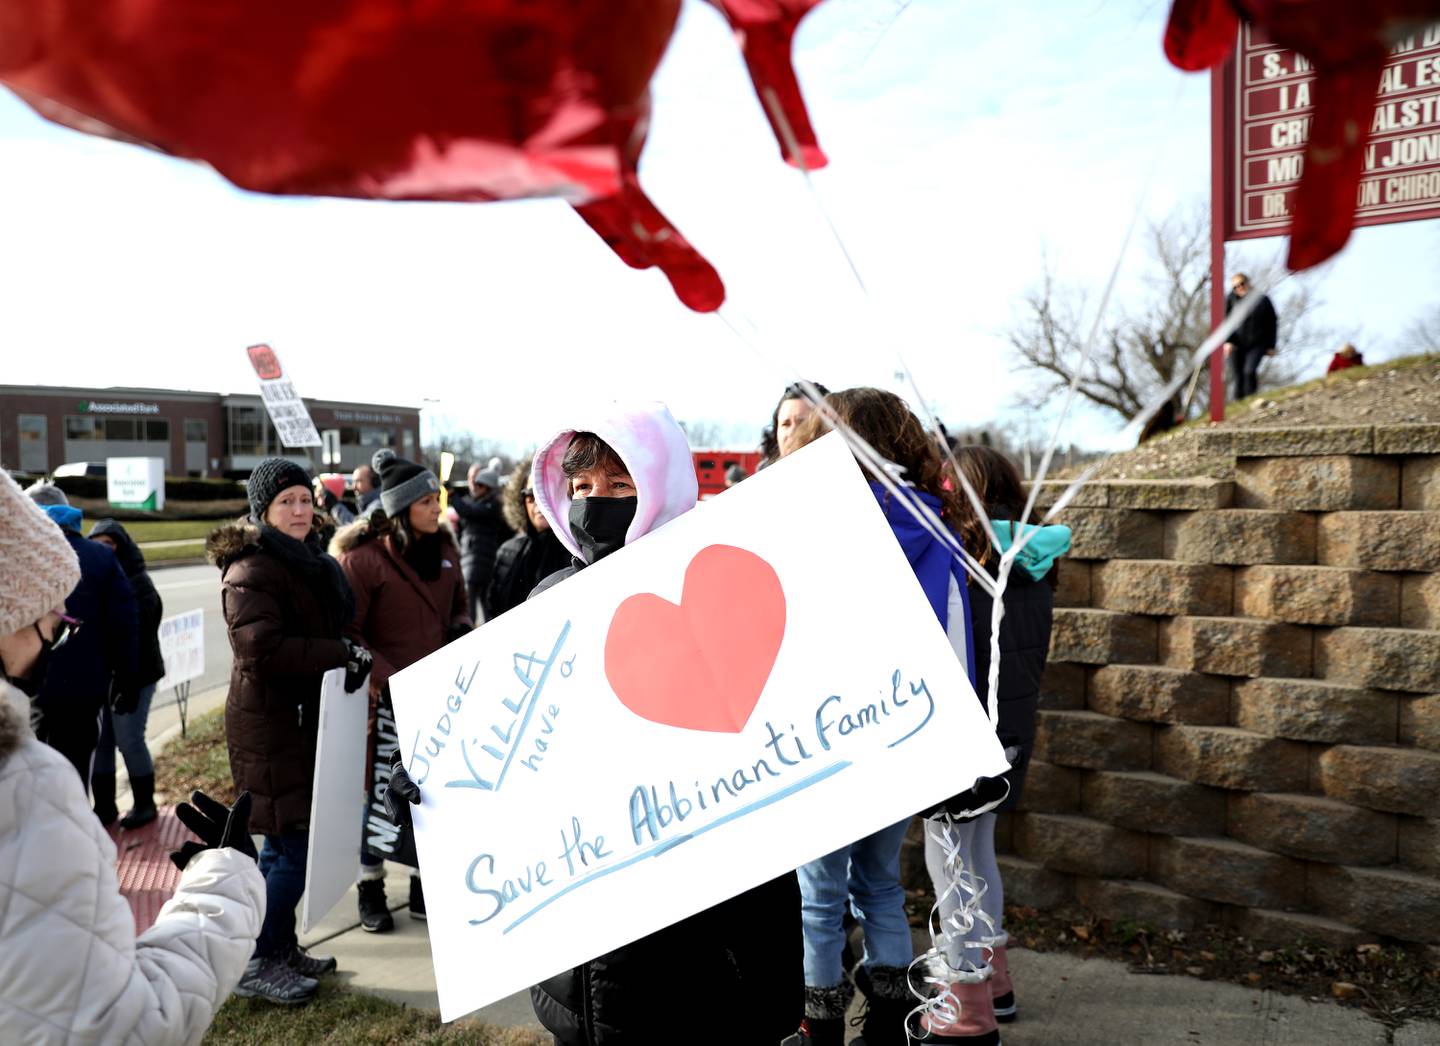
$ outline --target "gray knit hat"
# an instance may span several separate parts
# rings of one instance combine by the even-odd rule
[[[247,482],[246,489],[252,516],[257,521],[263,520],[265,512],[273,500],[284,490],[296,485],[311,489],[309,473],[300,465],[288,459],[276,457],[263,459],[254,469]]]
[[[69,506],[68,498],[62,489],[52,483],[41,480],[31,484],[24,492],[38,506]]]
[[[47,613],[60,607],[81,579],[77,555],[60,529],[39,506],[23,493],[8,473],[0,471],[0,635],[10,635],[38,621]]]
[[[420,465],[396,457],[384,462],[379,471],[381,482],[380,503],[387,517],[394,519],[413,503],[429,494],[439,492],[440,486],[434,474]]]

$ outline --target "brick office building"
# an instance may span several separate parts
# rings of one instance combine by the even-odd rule
[[[66,462],[102,462],[110,456],[162,457],[169,475],[204,476],[245,476],[264,456],[283,455],[320,467],[320,448],[283,449],[259,396],[156,389],[0,386],[0,468],[34,474],[49,473]],[[341,459],[335,470],[352,470],[385,445],[412,460],[419,452],[419,411],[411,407],[305,399],[317,430],[337,432]]]

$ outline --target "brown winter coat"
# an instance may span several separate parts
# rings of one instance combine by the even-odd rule
[[[434,581],[424,581],[396,550],[391,535],[376,535],[372,529],[373,519],[363,519],[339,531],[329,549],[340,562],[355,596],[355,614],[345,634],[369,649],[373,656],[372,685],[381,689],[392,675],[436,650],[472,627],[459,553],[449,532],[441,528],[444,545],[440,574]]]
[[[249,790],[253,797],[252,830],[269,835],[307,827],[310,816],[322,676],[327,670],[345,665],[349,654],[342,638],[344,618],[338,607],[350,600],[342,573],[330,563],[330,571],[305,572],[262,542],[259,528],[244,520],[218,528],[207,539],[207,557],[222,570],[222,608],[234,656],[225,713],[226,736],[232,774],[237,790]]]

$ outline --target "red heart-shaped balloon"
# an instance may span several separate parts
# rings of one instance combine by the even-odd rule
[[[613,690],[627,708],[647,720],[684,729],[736,733],[743,730],[767,682],[782,642],[786,615],[785,594],[773,566],[756,554],[733,546],[712,545],[700,550],[687,566],[679,606],[652,593],[640,593],[623,600],[612,618],[605,644],[605,674]]]

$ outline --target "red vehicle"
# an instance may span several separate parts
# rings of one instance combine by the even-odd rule
[[[744,451],[716,449],[694,450],[693,453],[701,500],[715,496],[726,489],[725,474],[730,467],[738,465],[745,470],[747,476],[754,475],[761,460],[761,454],[757,451]]]

